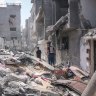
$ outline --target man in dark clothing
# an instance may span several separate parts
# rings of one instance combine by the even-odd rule
[[[38,58],[41,60],[41,49],[40,51],[39,47],[37,47],[36,56]]]

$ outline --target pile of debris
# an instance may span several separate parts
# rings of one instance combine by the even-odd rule
[[[11,55],[6,58],[1,58],[0,61],[0,96],[80,96],[81,94],[84,90],[87,84],[88,79],[88,75],[84,72],[78,68],[73,66],[65,68],[66,67],[59,68],[51,66],[44,61],[41,61],[33,56],[23,53],[17,53],[19,54]]]
[[[47,73],[43,75],[43,72],[41,77],[41,75],[37,75],[39,76],[37,78],[34,74],[36,73],[33,74],[33,72],[30,72],[30,70],[23,68],[19,67],[15,67],[15,70],[10,70],[13,68],[9,66],[5,67],[7,66],[0,66],[0,96],[29,96],[29,94],[31,94],[30,96],[42,96],[42,94],[49,94],[51,96],[59,96],[59,94],[54,91],[53,93],[52,89],[54,88],[51,84],[49,79],[51,78],[46,79],[46,77],[45,79],[46,75],[49,77],[47,74],[49,73]]]

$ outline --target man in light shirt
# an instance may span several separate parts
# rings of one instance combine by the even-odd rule
[[[48,62],[50,65],[54,65],[55,63],[55,50],[52,44],[49,46],[48,47],[47,51],[48,49]]]

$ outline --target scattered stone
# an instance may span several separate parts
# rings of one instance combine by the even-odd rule
[[[25,90],[26,94],[33,94],[39,96],[40,96],[40,91],[31,87],[25,87]]]
[[[35,80],[35,84],[36,83],[40,85],[43,85],[41,79],[40,78],[36,78]]]
[[[10,74],[5,77],[5,83],[9,84],[8,83],[8,82],[13,81],[21,81],[25,83],[27,82],[28,78],[28,76],[24,75],[17,75],[13,73]]]
[[[15,58],[11,58],[13,57],[9,58],[5,60],[5,64],[20,64],[21,62]]]
[[[27,63],[28,64],[33,63],[31,58],[25,54],[23,54],[17,59],[20,60],[22,64],[26,64]]]
[[[15,88],[25,87],[26,85],[26,84],[20,81],[16,82],[18,81],[12,81],[8,83],[8,87]]]
[[[0,86],[0,96],[2,96],[3,90],[1,83]]]
[[[52,86],[52,81],[57,81],[58,77],[57,79],[58,75],[60,78],[58,79],[61,79],[65,81],[64,79],[67,79],[64,76],[66,71],[68,75],[70,77],[71,74],[68,74],[71,71],[67,71],[62,67],[62,70],[58,68],[58,71],[56,68],[54,71],[54,68],[45,62],[41,61],[38,61],[37,58],[31,57],[29,55],[23,54],[18,57],[20,59],[17,59],[17,57],[12,58],[11,57],[6,59],[7,63],[11,65],[5,65],[4,67],[1,63],[3,62],[0,62],[0,96],[69,96],[69,95],[72,96],[72,95],[73,93],[75,94],[75,91],[65,90],[63,90],[68,88],[61,88],[54,85],[54,83]],[[83,71],[78,72],[78,74],[73,70],[75,75],[82,77],[82,73],[80,76],[79,73]],[[33,60],[41,64],[38,67],[37,63],[36,65],[33,64]],[[22,64],[18,67],[17,65],[20,60]],[[30,68],[29,67],[30,62],[32,64]],[[77,68],[70,67],[72,69],[70,70],[75,69]],[[84,78],[85,76],[87,74],[84,74]],[[73,95],[74,96],[79,96],[77,95]],[[10,66],[12,66],[12,68],[10,67]],[[65,94],[62,93],[66,92],[65,93]],[[28,66],[27,64],[28,62]],[[22,65],[23,63],[23,67]],[[50,68],[50,72],[49,70]],[[76,78],[75,80],[77,80]],[[9,68],[6,68],[7,67]],[[67,95],[66,94],[67,92]]]
[[[12,88],[8,87],[4,89],[4,95],[7,96],[15,96],[15,95],[19,96],[20,95],[19,88]]]
[[[0,77],[3,77],[12,72],[11,71],[9,68],[6,68],[0,67]]]
[[[18,72],[18,74],[22,74],[26,72],[25,71],[24,68],[18,67],[20,68],[17,68],[16,72]]]

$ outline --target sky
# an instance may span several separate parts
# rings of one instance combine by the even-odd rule
[[[21,3],[21,27],[23,27],[24,29],[25,24],[25,20],[28,19],[29,15],[30,17],[30,11],[32,7],[32,5],[31,0],[5,0],[7,3],[17,3],[17,2]],[[4,0],[3,0],[3,1],[4,1]]]

